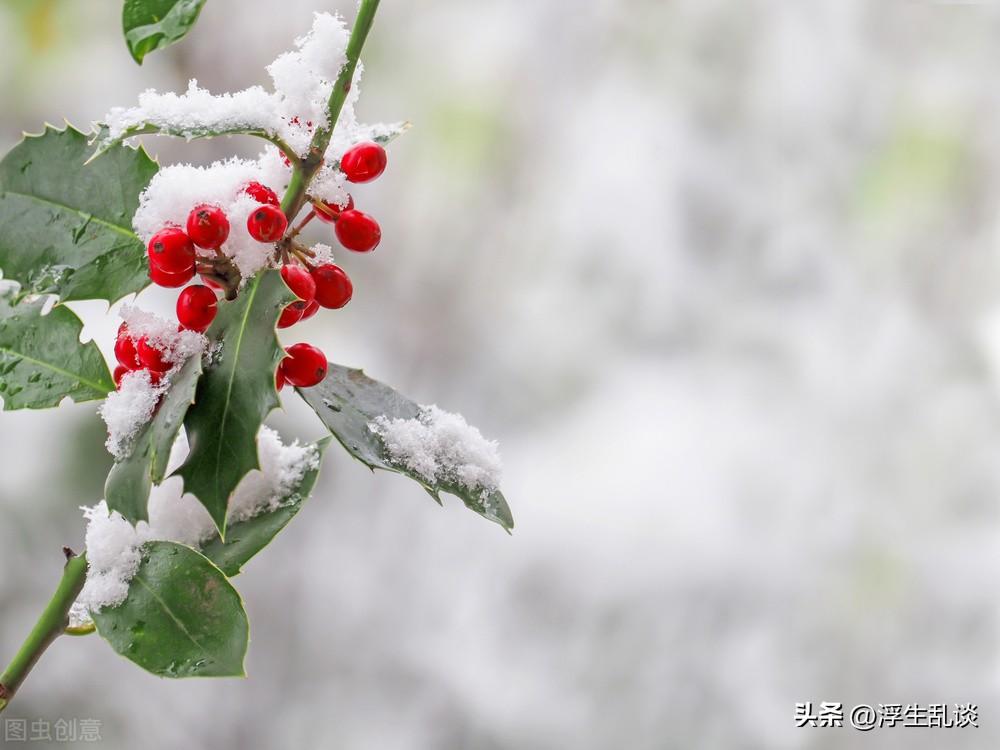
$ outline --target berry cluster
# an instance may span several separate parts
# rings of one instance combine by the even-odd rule
[[[285,307],[276,325],[284,329],[315,315],[321,307],[336,309],[346,306],[353,294],[353,284],[343,269],[330,262],[315,262],[317,254],[295,241],[298,234],[313,217],[332,225],[339,243],[348,250],[361,253],[373,251],[381,240],[381,229],[374,218],[355,209],[353,198],[348,194],[345,203],[338,204],[310,197],[311,211],[298,225],[289,231],[289,222],[274,191],[260,182],[250,182],[242,190],[260,205],[247,217],[246,230],[255,241],[275,245],[273,264],[280,263],[282,279],[298,299]],[[169,288],[183,287],[175,307],[180,330],[206,332],[217,314],[220,291],[231,301],[237,294],[240,275],[223,248],[230,235],[230,220],[220,207],[205,203],[193,206],[184,227],[166,226],[153,236],[147,246],[150,279],[157,285]],[[121,325],[114,349],[120,366],[115,371],[116,385],[128,371],[147,370],[154,385],[171,366],[148,340],[131,336],[125,323]],[[276,386],[280,389],[286,382],[298,387],[316,386],[326,375],[327,359],[321,350],[301,342],[289,347],[276,372]],[[387,162],[384,148],[373,142],[363,142],[344,153],[338,166],[349,183],[371,182],[383,173]],[[203,283],[184,287],[198,274]]]

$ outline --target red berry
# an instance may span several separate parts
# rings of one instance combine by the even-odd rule
[[[156,371],[148,369],[144,371],[149,373],[150,379],[152,385],[158,385],[161,381],[164,374],[163,372]]]
[[[149,273],[150,279],[157,285],[168,288],[175,288],[183,286],[195,276],[194,264],[189,269],[180,273],[168,273],[151,266]]]
[[[218,305],[216,293],[206,286],[200,285],[194,285],[186,288],[180,293],[176,305],[177,318],[184,328],[195,331],[203,332],[210,326],[216,315]]]
[[[120,365],[131,370],[139,369],[141,366],[137,353],[136,345],[132,338],[128,336],[126,328],[123,336],[121,327],[115,343],[114,349],[115,356]]]
[[[192,242],[199,247],[206,249],[212,249],[221,247],[228,237],[230,229],[229,221],[222,209],[217,206],[206,204],[200,204],[191,211],[188,217],[186,226],[188,235]]]
[[[162,351],[149,343],[147,337],[144,336],[138,340],[136,347],[139,360],[143,367],[153,372],[165,372],[171,368],[171,363],[164,360]]]
[[[381,232],[379,225],[374,218],[362,212],[352,209],[341,213],[335,225],[335,232],[338,239],[345,248],[358,252],[368,252],[374,250],[380,242]]]
[[[123,378],[126,373],[130,372],[129,368],[123,365],[118,365],[115,369],[113,373],[113,381],[116,387],[116,388],[120,388],[122,378]]]
[[[186,272],[194,267],[195,259],[195,248],[189,237],[180,228],[170,227],[159,232],[152,237],[147,248],[151,269],[155,268],[169,274],[176,274]]]
[[[338,266],[334,264],[325,264],[315,268],[312,272],[312,276],[315,283],[315,300],[323,307],[334,309],[339,309],[343,307],[351,300],[353,292],[353,285],[347,274]]]
[[[298,387],[311,387],[322,381],[326,376],[328,364],[326,357],[322,351],[311,345],[304,343],[298,343],[286,348],[287,356],[280,364],[283,374],[288,383]]]
[[[282,390],[285,385],[286,381],[282,368],[281,368],[280,363],[276,370],[275,377],[275,386],[278,391]]]
[[[301,320],[303,314],[306,308],[307,303],[303,301],[297,301],[286,306],[279,317],[277,327],[282,329],[290,327]]]
[[[216,291],[222,291],[223,289],[222,285],[210,277],[206,275],[201,275],[200,278],[203,284]]]
[[[299,322],[304,321],[310,318],[316,314],[320,308],[320,304],[314,300],[306,304]]]
[[[300,299],[309,302],[314,298],[316,290],[316,285],[314,279],[304,267],[298,265],[286,264],[281,267],[281,275],[286,284],[293,293]]]
[[[247,194],[260,203],[278,206],[279,200],[275,192],[269,188],[258,182],[255,181],[248,184],[244,190]]]
[[[287,227],[287,219],[279,207],[268,204],[261,206],[250,215],[247,221],[247,230],[254,239],[261,242],[275,242],[281,238]]]
[[[349,182],[360,183],[372,181],[381,175],[385,169],[387,161],[386,151],[378,144],[370,141],[357,144],[344,153],[340,162],[340,168]]]
[[[346,204],[340,205],[329,202],[318,202],[314,204],[314,211],[317,218],[327,223],[334,223],[337,219],[340,213],[354,208],[354,204],[352,196],[348,195]]]

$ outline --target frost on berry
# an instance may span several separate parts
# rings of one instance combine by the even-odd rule
[[[283,188],[287,178],[287,168],[271,160],[266,170],[260,162],[229,158],[204,168],[181,164],[164,167],[156,174],[140,197],[139,207],[133,219],[133,227],[141,238],[151,237],[164,227],[185,225],[193,206],[205,203],[217,206],[226,216],[231,229],[221,248],[224,254],[231,258],[244,279],[250,278],[269,263],[271,251],[249,235],[246,229],[248,217],[262,205],[246,192],[246,185],[255,181]]]
[[[261,204],[268,204],[278,206],[280,202],[276,193],[270,188],[255,181],[249,183],[244,189],[245,193]]]

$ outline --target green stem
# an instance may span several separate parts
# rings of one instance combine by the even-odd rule
[[[26,639],[4,672],[0,676],[0,713],[4,710],[43,653],[67,627],[69,609],[75,601],[84,585],[87,571],[87,562],[85,553],[67,560],[62,578],[53,596]]]
[[[323,163],[324,156],[345,101],[350,89],[361,52],[373,23],[380,0],[361,0],[353,28],[348,43],[346,53],[347,60],[334,85],[327,106],[327,124],[317,129],[312,138],[308,152],[299,162],[293,162],[292,176],[281,204],[282,209],[289,221],[297,215],[306,201],[306,192],[310,183]]]

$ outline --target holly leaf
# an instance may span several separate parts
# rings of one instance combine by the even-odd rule
[[[216,320],[206,333],[211,341],[222,346],[215,362],[207,368],[198,385],[195,403],[184,419],[191,452],[176,473],[183,478],[186,491],[194,494],[209,512],[224,538],[228,499],[242,478],[251,470],[259,468],[256,441],[258,430],[269,412],[278,405],[274,376],[277,364],[285,356],[274,330],[282,308],[296,299],[275,270],[267,270],[257,275],[242,291],[236,300],[220,307]]]
[[[77,402],[101,399],[114,390],[114,382],[96,342],[80,343],[82,322],[70,309],[57,305],[47,314],[42,315],[46,300],[38,299],[14,304],[10,296],[0,296],[0,395],[5,409],[42,408],[57,406],[66,396]]]
[[[418,483],[440,504],[440,493],[445,492],[459,497],[468,508],[510,531],[515,526],[510,509],[502,493],[496,490],[483,497],[480,492],[452,482],[428,482],[425,478],[404,466],[393,463],[387,454],[381,439],[368,428],[380,415],[392,419],[413,419],[420,414],[420,406],[388,386],[365,375],[362,370],[349,368],[330,363],[327,377],[316,387],[297,390],[341,444],[350,454],[373,470],[380,469],[405,475]]]
[[[276,134],[251,123],[234,124],[228,120],[224,123],[212,124],[192,127],[190,123],[150,122],[137,123],[112,138],[108,125],[100,124],[92,143],[97,147],[89,159],[92,160],[129,139],[137,136],[154,134],[181,137],[187,140],[194,140],[222,136],[247,135],[256,137],[269,141],[283,151],[288,158],[296,158],[294,152]],[[356,142],[371,140],[382,145],[389,143],[411,127],[410,122],[398,122],[387,125],[362,126],[354,134]],[[339,161],[333,161],[333,166],[339,169]]]
[[[108,125],[100,124],[96,135],[91,142],[97,146],[88,161],[92,161],[114,147],[122,144],[128,139],[138,136],[155,134],[182,137],[189,141],[220,136],[249,135],[267,140],[285,150],[283,145],[276,135],[252,124],[197,127],[184,126],[180,123],[174,124],[165,123],[157,124],[147,122],[130,127],[116,137],[111,137]],[[290,157],[295,155],[287,152]]]
[[[122,17],[124,35],[129,51],[136,62],[141,65],[146,55],[155,50],[163,48],[180,40],[188,33],[195,23],[206,0],[125,0]]]
[[[52,293],[64,300],[102,299],[112,302],[149,284],[144,245],[130,227],[139,197],[159,167],[143,151],[120,145],[110,150],[100,162],[84,167],[88,152],[88,137],[68,125],[63,131],[50,126],[39,136],[27,136],[0,161],[0,268],[5,279],[18,281],[24,293]]]
[[[277,534],[292,520],[312,491],[319,473],[318,462],[317,467],[306,472],[302,479],[280,506],[245,521],[235,523],[229,527],[224,541],[216,537],[202,548],[202,553],[230,577],[239,574],[243,565],[270,543]],[[326,438],[313,444],[320,458],[331,440]]]
[[[154,541],[143,545],[140,567],[130,583],[127,597],[121,605],[91,613],[97,630],[116,652],[155,675],[172,678],[197,677],[246,676],[243,665],[249,639],[248,621],[240,596],[223,573],[205,557],[189,547],[172,542]]]
[[[120,513],[133,524],[141,520],[148,520],[147,505],[152,486],[161,482],[165,474],[171,450],[189,407],[194,401],[198,381],[202,373],[202,357],[193,355],[170,379],[170,387],[163,396],[153,417],[134,438],[129,455],[114,464],[106,480],[105,497],[109,508]]]

